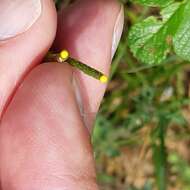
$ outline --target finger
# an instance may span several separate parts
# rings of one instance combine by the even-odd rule
[[[56,13],[54,5],[52,0],[10,0],[0,0],[0,66],[0,116],[7,102],[7,105],[15,88],[21,79],[29,69],[39,62],[46,52],[53,41],[56,29]]]
[[[109,73],[109,69],[112,58],[114,54],[120,38],[122,32],[124,19],[123,8],[116,0],[96,0],[92,1],[86,0],[79,0],[67,8],[62,10],[59,16],[58,27],[58,32],[55,44],[55,47],[59,50],[64,49],[68,49],[71,53],[72,56],[93,67],[107,74]],[[78,90],[78,99],[81,105],[82,114],[87,125],[90,126],[97,111],[105,91],[106,85],[101,84],[100,82],[78,71],[77,70],[76,75],[76,90]]]
[[[97,190],[97,186],[95,182],[95,173],[89,135],[86,128],[83,126],[83,122],[80,115],[72,84],[72,75],[71,70],[68,66],[57,64],[46,64],[37,67],[32,71],[18,90],[7,110],[3,117],[0,132],[0,146],[1,152],[0,156],[1,180],[3,190],[22,190],[29,189],[36,190],[40,189],[47,190],[60,189]]]

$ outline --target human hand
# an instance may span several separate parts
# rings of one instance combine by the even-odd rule
[[[112,57],[115,51],[122,31],[123,21],[123,10],[120,4],[115,0],[78,0],[71,6],[61,11],[58,17],[58,31],[55,39],[56,28],[57,24],[57,14],[52,0],[0,0],[0,111],[1,117],[0,140],[0,170],[1,190],[56,190],[61,189],[94,190],[98,189],[95,179],[95,172],[93,159],[90,142],[90,136],[88,130],[90,130],[105,90],[106,86],[92,78],[78,71],[74,70],[68,65],[55,63],[39,64],[54,40],[54,50],[68,49],[72,56],[95,68],[104,72],[108,73]]]

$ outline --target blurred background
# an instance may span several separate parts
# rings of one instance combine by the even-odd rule
[[[131,26],[150,15],[158,15],[159,10],[155,8],[146,8],[130,2],[126,0],[121,0],[125,7],[125,25],[123,35],[117,52],[114,58],[111,70],[111,79],[97,118],[92,139],[95,155],[97,171],[97,178],[101,190],[184,190],[190,190],[190,153],[189,149],[190,143],[190,108],[189,104],[190,86],[190,67],[188,63],[180,59],[174,55],[169,56],[164,63],[157,66],[146,66],[136,60],[130,52],[127,42],[128,32]],[[56,0],[57,8],[64,2],[66,7],[71,1],[69,0]]]

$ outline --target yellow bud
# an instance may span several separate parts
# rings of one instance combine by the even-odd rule
[[[108,79],[108,77],[104,75],[103,74],[100,78],[100,81],[103,83],[107,83]]]
[[[66,50],[62,50],[60,53],[60,58],[64,61],[68,59],[69,57],[69,52]]]

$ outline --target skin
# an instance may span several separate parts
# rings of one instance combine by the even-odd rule
[[[56,35],[57,19],[57,14],[54,5],[51,0],[42,0],[43,7],[43,11],[41,16],[35,24],[26,32],[16,37],[0,43],[0,112],[1,116],[0,139],[0,170],[1,190],[68,190],[72,189],[83,190],[98,190],[96,182],[93,156],[90,141],[90,137],[88,127],[90,128],[103,96],[106,86],[95,80],[72,69],[70,66],[53,63],[40,64],[42,58],[47,52],[54,40],[54,49],[59,50],[65,48],[69,50],[72,56],[108,74],[108,72],[111,61],[111,50],[113,31],[115,21],[120,10],[120,5],[114,0],[107,1],[103,0],[90,1],[88,0],[80,0],[71,7],[66,10],[62,10],[58,16],[58,31]],[[78,16],[82,11],[84,18],[78,18]],[[69,25],[70,21],[73,21],[74,25]],[[77,98],[76,94],[80,94],[81,98]],[[101,21],[104,19],[105,23]]]

